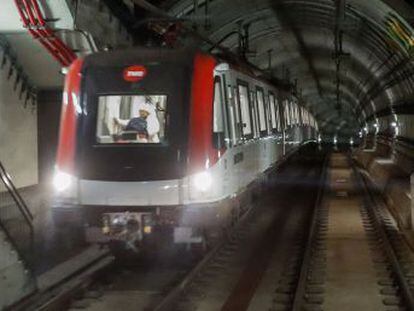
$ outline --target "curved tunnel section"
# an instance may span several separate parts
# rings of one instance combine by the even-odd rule
[[[197,22],[197,30],[235,52],[241,54],[257,66],[270,72],[282,80],[288,80],[295,85],[304,105],[310,108],[318,120],[322,135],[329,139],[333,136],[338,136],[348,141],[352,137],[356,138],[370,134],[383,134],[407,138],[411,135],[404,125],[411,120],[409,107],[412,103],[414,86],[412,52],[414,44],[414,33],[411,25],[414,9],[405,1],[387,1],[327,0],[311,1],[281,0],[277,1],[257,0],[241,4],[237,0],[165,1],[162,6],[173,15],[183,20],[193,20]],[[244,39],[245,45],[239,45]]]
[[[408,229],[413,227],[411,205],[411,175],[414,171],[414,65],[413,57],[414,45],[414,9],[412,1],[394,0],[316,0],[312,1],[298,0],[256,0],[247,2],[234,0],[171,0],[161,1],[162,8],[186,23],[191,22],[196,30],[227,48],[292,87],[293,92],[299,95],[300,103],[309,109],[317,120],[322,139],[327,142],[339,141],[346,144],[356,141],[361,142],[354,159],[367,171],[378,188],[383,192],[401,227]]]

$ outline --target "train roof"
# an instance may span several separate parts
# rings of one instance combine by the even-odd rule
[[[99,52],[86,56],[84,64],[85,67],[99,67],[115,65],[129,65],[132,63],[136,63],[138,59],[144,63],[160,61],[173,62],[184,65],[192,65],[195,54],[202,51],[195,49],[180,49],[158,48],[139,47],[141,48],[136,48],[104,52]]]
[[[195,55],[198,53],[207,54],[199,49],[195,48],[181,48],[175,49],[159,47],[136,47],[123,50],[118,50],[103,52],[99,52],[91,54],[85,57],[83,68],[94,67],[117,66],[128,66],[138,61],[143,63],[143,64],[151,62],[173,62],[180,65],[192,67]],[[231,57],[227,55],[219,54],[209,54],[213,57],[220,63],[228,63],[231,68],[262,81],[271,84],[287,91],[289,89],[279,81],[274,81],[259,74],[256,69],[241,61],[235,57]]]

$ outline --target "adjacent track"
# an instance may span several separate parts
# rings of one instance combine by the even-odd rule
[[[341,183],[346,182],[353,185],[345,191],[330,189],[320,190],[303,258],[297,283],[293,279],[291,289],[285,292],[294,297],[291,307],[286,301],[280,300],[274,310],[349,310],[350,306],[362,309],[365,304],[371,305],[371,310],[380,310],[377,303],[382,304],[383,310],[413,310],[414,258],[410,249],[392,218],[378,192],[372,185],[366,175],[362,173],[348,157],[348,166],[341,169],[351,171],[350,180],[337,180]],[[360,277],[345,268],[343,274],[334,275],[330,274],[335,270],[334,260],[347,260],[347,257],[341,258],[336,256],[343,256],[326,241],[338,239],[352,240],[348,245],[366,242],[371,255],[370,262],[358,259],[356,262],[361,266],[353,268],[357,270],[366,270],[368,276]],[[360,216],[359,221],[353,220],[361,224],[364,230],[364,237],[354,232],[348,232],[343,237],[330,219],[339,207],[332,200],[337,203],[341,201],[337,196],[342,196],[345,203],[342,212],[352,209],[352,204],[358,204]],[[361,286],[360,302],[356,301],[344,306],[342,301],[332,304],[333,298],[328,296],[340,290],[344,296],[351,295],[353,290]],[[346,287],[346,280],[354,278],[363,282],[370,278],[369,273],[373,269],[374,278],[369,286],[372,290],[368,292],[361,284],[351,283],[352,288]],[[346,248],[348,258],[363,256],[354,253],[357,249]],[[341,221],[345,222],[352,218],[347,218]],[[377,293],[372,295],[377,287]],[[356,296],[347,298],[352,300]],[[331,194],[336,191],[336,195]]]

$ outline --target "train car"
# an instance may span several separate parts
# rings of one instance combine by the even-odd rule
[[[258,194],[267,175],[287,153],[291,152],[301,144],[316,138],[317,126],[309,112],[298,104],[297,99],[253,74],[251,70],[199,51],[158,49],[138,49],[134,50],[97,53],[75,61],[70,68],[66,78],[61,115],[60,132],[54,185],[56,189],[55,215],[60,220],[76,219],[84,225],[87,241],[102,242],[117,240],[140,245],[162,233],[175,243],[201,243],[219,238],[227,228],[235,224]]]

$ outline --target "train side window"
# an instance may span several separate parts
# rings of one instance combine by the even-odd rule
[[[257,100],[253,91],[251,93],[250,91],[251,103],[252,103],[251,108],[251,112],[253,120],[254,138],[258,138],[260,136],[259,133],[259,126]]]
[[[300,117],[299,110],[299,106],[296,102],[295,107],[296,117],[296,121],[299,126],[300,124]]]
[[[284,106],[285,110],[285,114],[286,124],[288,126],[290,126],[290,120],[289,107],[289,103],[290,102],[286,101]]]
[[[267,126],[266,115],[265,102],[263,90],[257,87],[256,91],[258,108],[259,122],[260,137],[261,136],[266,136],[267,132]]]
[[[296,126],[298,122],[297,117],[297,106],[295,102],[293,102],[292,105],[292,109],[293,115],[294,123]]]
[[[281,131],[282,129],[282,120],[281,111],[278,99],[276,97],[275,99],[276,114],[277,126],[277,131]]]
[[[304,113],[304,109],[301,105],[300,110],[301,114],[300,112],[301,123],[302,127],[304,124],[304,115],[303,111]]]
[[[289,103],[287,99],[284,104],[284,114],[286,122],[286,126],[290,126],[291,124],[290,120]]]
[[[238,84],[238,91],[241,115],[241,121],[240,125],[242,129],[243,136],[247,138],[251,137],[253,133],[252,128],[250,115],[249,106],[249,91],[247,85]]]
[[[227,85],[226,80],[226,76],[224,75],[219,77],[222,94],[222,101],[223,101],[222,105],[223,117],[224,125],[225,141],[226,147],[232,147],[233,143],[232,137],[233,133],[233,130],[230,123],[231,121],[230,117],[229,104],[229,95],[227,94],[227,90],[228,90],[226,86]]]
[[[269,102],[270,110],[271,124],[272,130],[277,130],[278,125],[277,122],[277,116],[276,114],[277,112],[275,104],[275,98],[273,94],[271,93],[269,93]]]
[[[224,111],[224,107],[223,94],[221,86],[221,81],[220,77],[216,76],[214,86],[214,92],[213,115],[213,144],[216,149],[222,149],[226,147],[225,142],[225,128]]]
[[[308,120],[308,112],[305,108],[304,113],[304,121],[305,125],[308,125],[309,121]]]
[[[296,117],[298,121],[298,125],[300,125],[300,111],[299,109],[300,107],[297,103],[296,106]]]
[[[293,121],[293,125],[296,125],[297,124],[296,115],[296,106],[294,102],[292,102],[291,105],[292,117]]]
[[[270,107],[271,105],[269,96],[264,95],[265,105],[266,117],[267,131],[267,135],[271,135],[273,130],[272,124],[271,109]],[[268,94],[270,92],[268,91],[267,91]],[[264,91],[266,94],[266,90]]]
[[[224,86],[227,90],[225,96],[227,97],[226,104],[228,117],[229,137],[231,139],[231,143],[232,145],[236,143],[235,123],[233,105],[232,99],[233,101],[233,96],[232,92],[233,92],[231,85]]]
[[[292,119],[291,108],[291,104],[288,100],[287,102],[287,111],[289,122],[289,126],[292,126],[293,121]]]
[[[231,106],[232,114],[234,122],[235,134],[235,139],[234,143],[237,144],[241,142],[243,137],[241,125],[240,104],[239,105],[238,91],[237,87],[233,87],[232,89],[232,93],[234,106]]]
[[[298,126],[299,124],[299,116],[298,109],[298,105],[296,102],[294,105],[295,110],[294,108],[295,114],[295,122]]]

